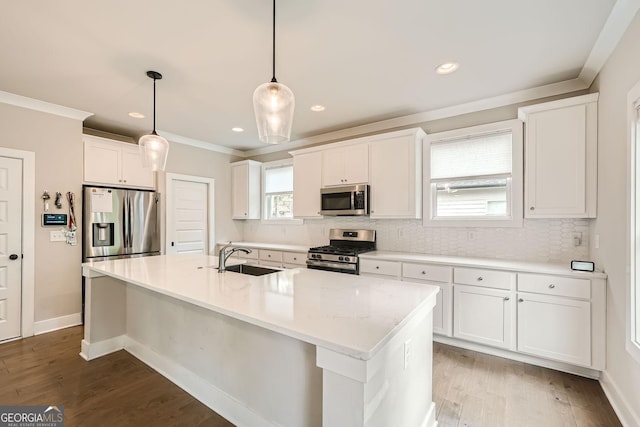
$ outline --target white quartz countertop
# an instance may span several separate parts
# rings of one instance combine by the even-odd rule
[[[236,247],[245,247],[251,249],[256,249],[275,250],[280,251],[299,252],[303,252],[305,253],[309,250],[310,246],[306,246],[289,244],[277,244],[254,242],[250,242],[238,241],[230,242],[218,242],[217,245],[222,246],[229,244]]]
[[[219,273],[217,269],[217,257],[203,255],[181,254],[83,263],[85,276],[91,271],[113,277],[130,283],[291,337],[363,360],[369,360],[405,324],[424,310],[432,310],[439,287],[397,281],[300,268],[286,270],[262,276],[252,276],[231,272]]]
[[[547,274],[561,275],[586,278],[607,278],[606,274],[597,271],[592,273],[575,271],[570,269],[569,263],[564,264],[556,263],[541,263],[493,259],[449,256],[432,255],[402,252],[386,251],[374,251],[365,253],[359,255],[360,259],[365,259],[438,264],[462,267],[483,268],[524,272]]]

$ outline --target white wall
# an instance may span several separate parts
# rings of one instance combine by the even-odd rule
[[[56,190],[64,195],[69,191],[76,193],[77,205],[81,207],[82,169],[83,156],[82,143],[82,121],[71,119],[0,103],[0,146],[34,152],[36,167],[35,185],[36,199],[32,201],[35,207],[35,297],[34,318],[35,322],[76,314],[79,321],[81,308],[81,244],[70,246],[64,242],[49,242],[49,231],[58,227],[41,227],[41,215],[43,211],[43,204],[40,197],[45,189],[52,197],[50,201],[50,212],[68,213],[68,206],[65,198],[62,210],[56,209],[53,204]],[[77,220],[80,224],[82,213],[79,207],[75,209]],[[78,242],[82,241],[79,234]]]
[[[560,219],[556,220],[524,220],[524,228],[434,228],[422,226],[422,220],[372,220],[360,217],[344,218],[334,218],[306,220],[304,225],[267,225],[257,221],[245,221],[244,241],[259,242],[286,243],[312,247],[328,244],[328,232],[330,228],[360,228],[375,229],[377,233],[377,249],[384,250],[456,256],[466,256],[540,262],[564,262],[568,264],[572,259],[589,259],[589,220]],[[583,236],[583,244],[577,247],[573,245],[573,232],[581,232]]]
[[[593,225],[592,234],[600,236],[600,248],[592,248],[592,253],[599,265],[603,267],[608,275],[607,310],[607,366],[603,385],[613,399],[614,406],[618,406],[628,426],[640,426],[640,365],[625,350],[626,311],[628,302],[626,298],[627,275],[626,250],[629,240],[626,206],[627,174],[627,93],[640,79],[640,15],[636,16],[625,35],[607,62],[593,86],[592,91],[599,91],[598,138],[599,143],[598,216]]]

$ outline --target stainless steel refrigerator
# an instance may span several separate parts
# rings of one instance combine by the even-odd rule
[[[138,256],[159,255],[161,250],[160,243],[160,223],[159,194],[151,191],[96,187],[85,186],[83,193],[83,260],[104,260]]]

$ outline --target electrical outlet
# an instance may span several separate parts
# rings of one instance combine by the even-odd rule
[[[405,371],[408,368],[411,355],[411,339],[408,340],[404,342],[404,367]]]
[[[574,246],[581,246],[582,244],[582,232],[575,232],[572,234]]]
[[[404,232],[402,228],[398,228],[397,231],[397,235],[398,239],[403,239],[404,237]]]
[[[474,240],[476,240],[476,232],[474,231],[467,231],[467,238],[469,241]]]
[[[50,231],[50,241],[53,242],[66,242],[67,238],[66,237],[66,232],[62,230],[58,230],[56,231]]]
[[[77,245],[77,236],[76,231],[67,231],[65,234],[66,238],[66,242],[70,245],[74,246]]]

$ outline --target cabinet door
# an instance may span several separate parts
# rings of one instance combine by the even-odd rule
[[[122,183],[129,186],[142,187],[154,187],[154,173],[151,169],[143,167],[141,155],[137,146],[130,147],[122,147],[121,157]]]
[[[440,289],[436,297],[436,304],[433,310],[433,333],[448,336],[452,336],[452,304],[453,300],[452,295],[452,285],[449,283],[433,282],[402,278],[402,281],[425,284],[439,287]]]
[[[587,160],[586,131],[587,110],[585,105],[575,105],[568,107],[534,113],[529,116],[526,125],[525,163],[525,216],[529,218],[546,217],[587,217],[586,194],[586,164]]]
[[[329,149],[322,151],[322,186],[346,185],[344,174],[345,168],[345,148],[335,148],[333,149]]]
[[[359,144],[345,147],[345,159],[344,157],[345,165],[345,180],[347,184],[354,184],[369,183],[369,144],[365,143],[363,144]]]
[[[245,164],[243,165],[233,166],[231,167],[232,173],[232,219],[247,219],[249,214],[249,165]]]
[[[363,143],[342,147],[329,149],[322,151],[322,186],[329,186],[350,185],[355,184],[368,183],[369,175],[368,143]]]
[[[416,143],[414,137],[403,136],[389,139],[370,142],[370,148],[371,218],[421,218],[421,174],[416,174]]]
[[[84,181],[89,182],[110,184],[121,185],[120,158],[120,148],[116,145],[111,143],[91,140],[86,139],[84,143]]]
[[[293,213],[294,217],[320,217],[321,204],[320,203],[320,194],[322,171],[322,152],[313,152],[294,156],[293,163],[293,186],[294,198]]]
[[[518,343],[517,350],[521,352],[578,365],[591,366],[591,323],[590,302],[559,297],[521,293],[518,296]]]
[[[510,292],[502,290],[454,284],[454,324],[453,333],[455,337],[491,346],[515,350],[515,311],[514,302]]]

